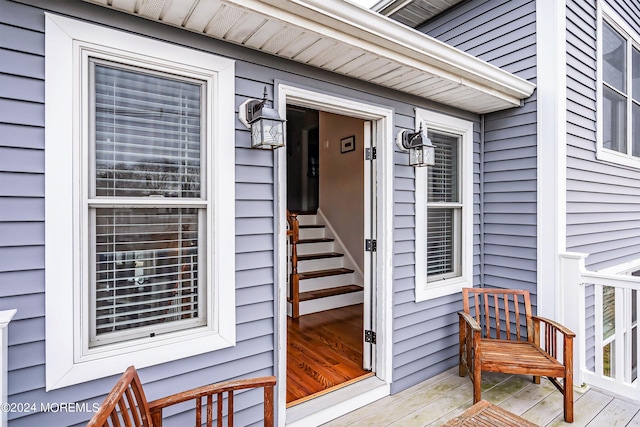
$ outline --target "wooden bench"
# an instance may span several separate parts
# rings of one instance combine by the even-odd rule
[[[273,427],[274,420],[273,415],[274,411],[273,392],[276,380],[273,376],[231,381],[208,385],[168,396],[148,403],[143,388],[135,368],[131,365],[121,377],[87,425],[87,427],[101,426],[112,426],[161,427],[163,408],[195,399],[195,425],[213,427],[214,401],[215,394],[217,427],[222,427],[225,416],[224,405],[226,392],[227,409],[226,414],[227,423],[229,427],[233,426],[234,402],[234,392],[239,390],[264,387],[264,427]],[[206,410],[204,424],[202,418],[203,410]]]
[[[564,396],[564,417],[566,422],[573,422],[573,340],[575,334],[563,326],[551,320],[536,316],[532,316],[529,292],[522,290],[509,290],[478,288],[463,288],[463,312],[459,312],[459,374],[463,377],[468,372],[473,384],[474,404],[481,400],[481,371],[532,375],[535,383],[539,384],[541,376],[546,376]],[[558,360],[560,354],[563,361]]]

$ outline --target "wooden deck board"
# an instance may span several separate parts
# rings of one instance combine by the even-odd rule
[[[533,384],[531,376],[514,375],[495,373],[483,373],[482,398],[543,427],[584,427],[619,426],[640,427],[640,404],[617,398],[604,392],[592,389],[583,394],[574,393],[575,409],[575,420],[573,424],[564,423],[562,396],[548,380],[543,378],[540,385]],[[360,427],[379,426],[408,427],[439,426],[456,417],[472,406],[472,386],[468,377],[458,377],[456,367],[392,396],[388,396],[358,410],[325,424],[324,427]]]
[[[605,425],[609,427],[627,426],[634,416],[638,414],[639,410],[638,406],[632,404],[618,399],[614,399],[591,421],[595,425]]]

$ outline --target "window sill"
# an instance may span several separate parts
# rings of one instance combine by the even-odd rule
[[[636,169],[640,169],[640,158],[632,157],[615,151],[602,148],[599,147],[596,153],[597,160],[631,168]]]
[[[428,283],[416,287],[416,302],[420,302],[430,300],[457,293],[461,293],[463,287],[472,287],[471,282],[464,277],[455,278]]]

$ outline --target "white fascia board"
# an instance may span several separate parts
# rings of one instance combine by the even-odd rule
[[[527,81],[464,52],[370,10],[342,0],[226,0],[227,2],[288,24],[298,26],[349,44],[379,55],[487,93],[519,106],[520,100],[529,97],[537,86]]]

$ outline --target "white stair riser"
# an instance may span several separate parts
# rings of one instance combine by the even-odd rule
[[[303,255],[309,254],[313,254],[329,252],[333,252],[334,248],[334,242],[320,242],[318,243],[313,243],[297,244],[297,251],[298,255],[305,254]]]
[[[299,288],[300,292],[306,292],[329,288],[347,285],[354,284],[355,276],[354,272],[349,274],[344,274],[300,280],[299,283]]]
[[[297,218],[300,225],[314,225],[317,223],[316,220],[316,216],[314,215],[298,215]]]
[[[298,261],[298,272],[300,273],[319,270],[323,270],[339,268],[343,267],[343,261],[344,257],[330,257],[332,258],[313,259],[315,260]]]
[[[325,237],[325,229],[323,228],[317,228],[313,227],[315,228],[300,228],[299,233],[299,238],[302,239],[306,239],[321,238]]]
[[[361,290],[360,292],[354,292],[346,294],[327,297],[311,300],[301,302],[299,307],[300,315],[303,315],[327,310],[363,303],[364,295]],[[289,302],[288,307],[288,314],[291,315],[291,305]]]

